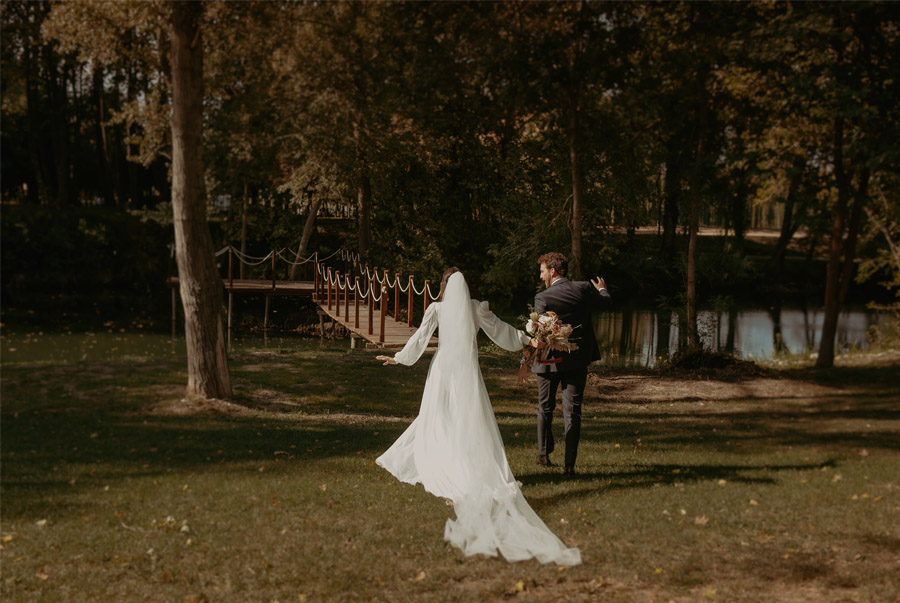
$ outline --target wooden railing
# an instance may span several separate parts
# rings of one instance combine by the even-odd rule
[[[316,259],[314,290],[314,300],[332,310],[339,316],[343,305],[344,322],[351,323],[350,307],[352,303],[354,313],[353,322],[354,328],[360,328],[360,305],[364,303],[367,307],[367,334],[374,335],[374,308],[378,304],[379,322],[379,342],[383,344],[385,335],[385,320],[393,294],[393,318],[400,323],[401,301],[401,293],[406,294],[406,322],[409,327],[413,327],[413,319],[417,295],[421,297],[423,313],[427,309],[430,303],[439,299],[439,295],[432,294],[430,281],[426,279],[420,291],[416,286],[414,275],[409,275],[404,280],[398,272],[392,278],[389,270],[383,269],[379,275],[379,269],[361,265],[357,260],[348,263],[348,267],[344,273]]]

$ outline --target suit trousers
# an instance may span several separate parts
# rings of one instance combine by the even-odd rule
[[[561,385],[565,435],[565,466],[574,466],[576,460],[581,428],[582,404],[587,374],[587,366],[580,369],[560,372],[538,373],[538,400],[537,421],[539,454],[548,455],[554,450],[555,446],[552,430],[553,413],[556,406],[556,391]]]

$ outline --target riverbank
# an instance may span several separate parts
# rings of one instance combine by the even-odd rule
[[[577,480],[563,480],[559,470],[535,467],[534,386],[515,387],[516,355],[482,350],[482,367],[513,470],[533,508],[565,542],[581,548],[586,563],[571,569],[463,556],[442,540],[443,524],[453,511],[420,488],[399,483],[373,463],[415,416],[428,366],[382,368],[371,353],[326,344],[316,350],[272,349],[231,355],[235,398],[230,402],[185,400],[183,359],[131,359],[99,363],[4,365],[2,373],[2,595],[5,600],[295,600],[318,601],[390,600],[457,601],[518,599],[523,601],[660,600],[796,601],[891,600],[900,595],[896,566],[900,488],[896,468],[900,427],[896,384],[900,379],[900,354],[891,353],[821,372],[805,366],[785,371],[743,364],[728,371],[597,370],[589,384]]]

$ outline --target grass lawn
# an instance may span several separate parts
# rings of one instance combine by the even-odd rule
[[[561,469],[536,467],[535,387],[515,387],[516,356],[495,351],[482,354],[482,365],[512,466],[532,507],[563,540],[582,549],[584,565],[568,568],[463,555],[443,541],[444,523],[453,510],[418,487],[401,484],[373,463],[415,416],[428,365],[426,357],[414,368],[380,366],[373,352],[323,348],[234,355],[230,363],[236,396],[233,403],[181,401],[186,369],[180,361],[136,360],[102,364],[7,364],[2,367],[2,597],[4,601],[556,601],[890,601],[900,593],[900,364],[840,367],[823,374],[805,368],[743,376],[689,375],[605,369],[591,376],[576,480],[562,480]]]

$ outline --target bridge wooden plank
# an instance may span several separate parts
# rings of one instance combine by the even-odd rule
[[[399,322],[389,315],[385,317],[385,339],[384,343],[379,343],[380,331],[380,309],[374,307],[373,328],[373,335],[368,335],[368,306],[360,303],[360,325],[358,329],[354,327],[355,321],[355,312],[354,307],[351,303],[350,322],[344,320],[343,303],[339,310],[333,306],[330,310],[320,302],[319,307],[328,316],[346,328],[357,336],[378,347],[391,348],[402,348],[410,337],[416,331],[416,327],[410,328],[406,322]],[[437,347],[437,338],[433,337],[427,346],[431,349]]]
[[[361,325],[358,329],[353,326],[355,322],[355,309],[351,300],[350,318],[349,322],[343,319],[344,303],[338,309],[334,304],[330,311],[326,306],[323,300],[316,303],[324,313],[356,335],[376,347],[393,348],[402,348],[416,329],[410,327],[404,322],[399,322],[389,315],[385,319],[385,341],[380,344],[380,308],[374,307],[373,334],[368,335],[368,306],[361,302],[359,312]],[[314,283],[310,281],[276,281],[274,290],[271,280],[233,279],[229,287],[229,280],[223,280],[223,285],[227,291],[235,293],[260,293],[268,295],[306,295],[312,297],[314,293]],[[174,288],[179,286],[178,277],[168,277],[167,286]],[[437,345],[437,338],[432,337],[428,349],[434,349]]]

